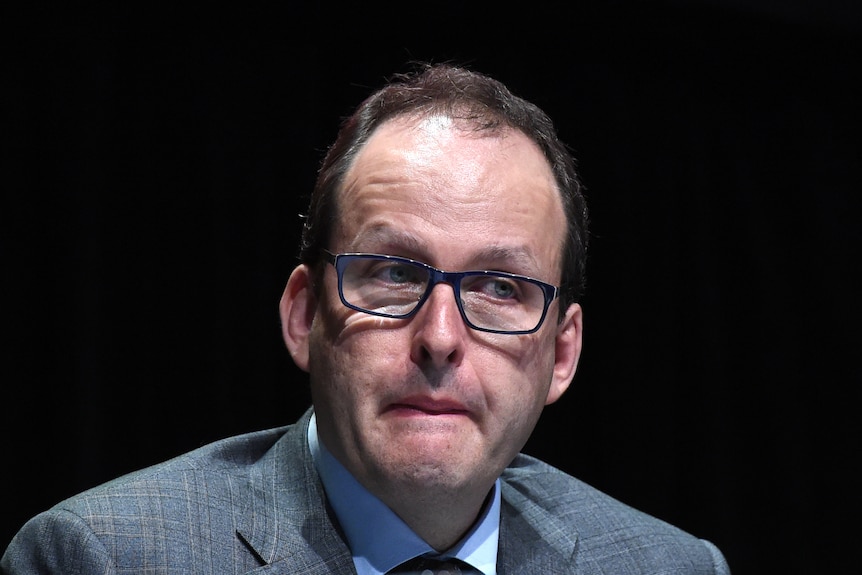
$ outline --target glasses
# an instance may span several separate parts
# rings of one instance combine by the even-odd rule
[[[552,301],[559,295],[559,288],[529,277],[497,271],[479,271],[445,272],[421,262],[396,256],[362,253],[333,254],[323,249],[326,260],[337,269],[339,295],[343,304],[351,309],[377,316],[400,319],[410,317],[418,311],[438,283],[446,283],[453,287],[458,308],[463,319],[470,328],[480,331],[501,334],[528,334],[537,331],[542,324]]]

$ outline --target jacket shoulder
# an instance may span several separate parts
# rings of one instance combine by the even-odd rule
[[[507,511],[519,517],[517,523],[531,525],[538,532],[574,541],[572,562],[587,572],[640,573],[676,572],[680,573],[729,574],[723,555],[713,544],[663,520],[637,509],[546,463],[521,453],[502,474],[502,495],[504,503],[504,518]]]
[[[29,520],[15,536],[0,561],[0,571],[12,573],[50,572],[103,573],[113,568],[141,573],[145,566],[172,572],[224,572],[245,571],[259,565],[258,559],[236,535],[247,517],[265,521],[272,519],[267,514],[274,507],[267,479],[278,481],[277,473],[306,473],[287,462],[303,445],[304,429],[298,424],[233,437],[214,442],[166,461],[129,473],[65,499]],[[303,467],[302,456],[296,458],[298,467]]]
[[[135,493],[134,488],[139,486],[170,483],[189,474],[218,476],[243,475],[252,467],[267,457],[273,447],[285,434],[291,425],[229,437],[213,442],[167,460],[133,471],[81,492],[59,503],[58,506],[67,506],[79,500],[112,493]]]

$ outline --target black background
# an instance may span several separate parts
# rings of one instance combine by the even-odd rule
[[[659,2],[643,0],[553,7],[449,4],[340,7],[296,4],[273,12],[251,8],[221,13],[27,10],[4,18],[2,255],[3,261],[2,544],[32,515],[77,491],[228,435],[292,422],[309,404],[305,376],[293,367],[280,339],[276,304],[295,259],[299,220],[324,150],[353,106],[410,60],[455,60],[495,76],[548,111],[578,159],[592,211],[593,237],[585,311],[585,346],[580,370],[564,399],[548,409],[527,450],[633,505],[719,544],[736,574],[858,571],[860,393],[858,289],[862,98],[860,11],[840,2]]]

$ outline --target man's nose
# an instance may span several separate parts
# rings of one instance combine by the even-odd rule
[[[412,320],[414,331],[411,355],[414,362],[423,365],[430,364],[439,368],[454,363],[459,363],[462,358],[467,326],[462,317],[456,299],[455,288],[447,283],[438,283],[434,287],[420,310]]]

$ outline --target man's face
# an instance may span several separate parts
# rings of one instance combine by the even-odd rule
[[[319,433],[324,444],[367,488],[389,504],[422,491],[437,494],[473,492],[482,498],[496,478],[527,441],[544,405],[557,400],[572,379],[580,350],[581,314],[579,306],[571,306],[562,325],[557,323],[559,299],[553,303],[539,332],[527,335],[490,334],[468,328],[459,313],[451,285],[439,284],[413,318],[397,320],[372,316],[346,308],[338,298],[336,268],[326,264],[319,301],[308,296],[308,338],[300,347],[287,343],[299,365],[309,371]],[[460,129],[447,118],[433,117],[420,120],[394,119],[377,129],[346,175],[338,203],[338,220],[329,248],[333,253],[362,252],[395,255],[419,260],[446,271],[493,270],[517,273],[558,285],[566,221],[551,170],[538,147],[520,132],[509,130],[491,137]]]

